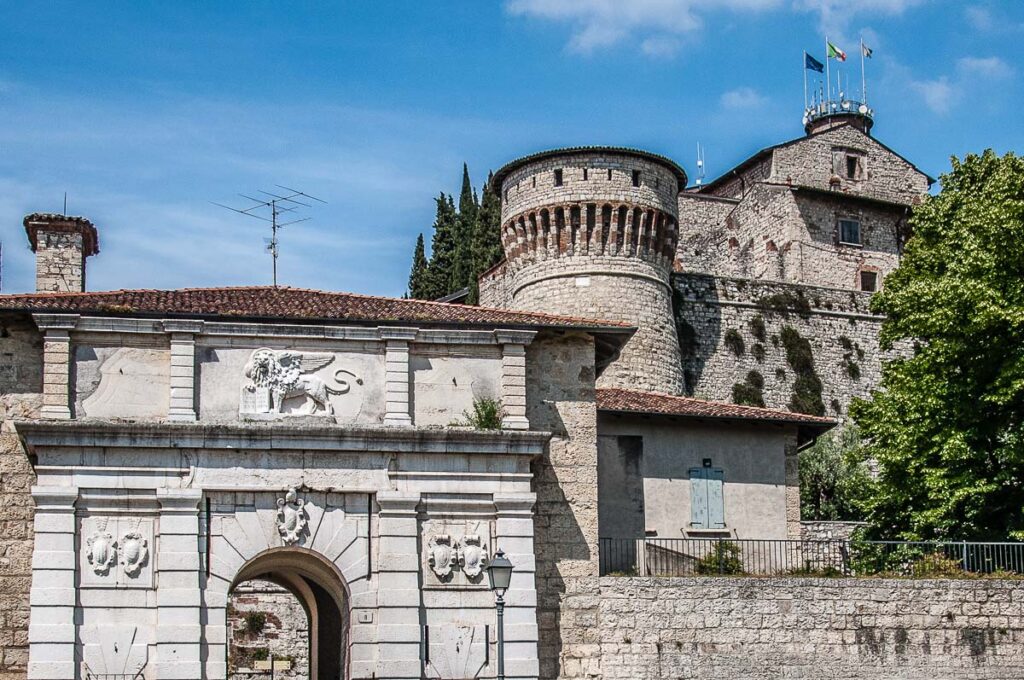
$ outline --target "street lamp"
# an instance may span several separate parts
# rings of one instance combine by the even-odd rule
[[[505,556],[504,552],[498,549],[486,568],[491,590],[495,593],[498,624],[498,680],[505,680],[504,665],[504,636],[503,625],[504,603],[504,594],[509,587],[514,566]]]

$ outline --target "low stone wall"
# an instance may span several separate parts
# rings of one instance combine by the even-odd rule
[[[648,678],[741,678],[753,680],[776,678],[913,679],[1024,678],[1024,581],[773,578],[627,578],[605,577],[600,579],[601,678]]]

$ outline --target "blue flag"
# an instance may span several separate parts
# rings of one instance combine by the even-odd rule
[[[824,72],[824,65],[809,54],[805,53],[805,68],[809,70],[816,71],[820,73]]]

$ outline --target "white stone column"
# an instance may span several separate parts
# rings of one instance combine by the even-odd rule
[[[416,337],[417,329],[411,328],[390,328],[380,327],[379,332],[380,338],[386,343],[385,362],[385,412],[382,424],[392,426],[412,426],[412,422],[410,390],[409,343]]]
[[[518,430],[529,430],[529,422],[526,415],[526,347],[533,339],[536,333],[532,331],[496,330],[495,335],[497,341],[502,347],[501,403],[504,414],[501,425],[503,429]]]
[[[193,320],[163,320],[164,330],[171,334],[170,343],[170,403],[168,420],[191,422],[197,419],[195,408],[195,335],[202,332],[204,322]]]
[[[79,490],[74,487],[35,487],[31,489],[36,507],[34,526],[35,533],[30,594],[29,656],[28,675],[29,680],[63,680],[76,677],[75,640],[76,569],[77,565],[75,504]]]
[[[419,576],[419,533],[417,510],[420,500],[419,495],[383,490],[376,495],[379,509],[378,592],[378,660],[376,677],[397,679],[402,678],[422,678],[420,609],[421,603]]]
[[[536,494],[532,493],[495,494],[494,500],[496,510],[496,543],[493,550],[502,549],[514,567],[511,584],[506,596],[505,623],[506,676],[518,678],[537,678],[539,674],[538,647],[539,633],[536,610],[537,600],[535,571],[536,565],[534,546],[534,519],[532,510],[536,500]]]
[[[40,412],[41,417],[47,419],[71,419],[70,400],[70,331],[76,326],[79,315],[38,314],[33,317],[37,326],[43,333],[43,402]]]
[[[160,504],[159,533],[157,540],[157,637],[156,672],[159,680],[192,680],[203,677],[201,649],[202,626],[200,614],[201,610],[199,532],[199,504],[202,498],[202,491],[197,489],[159,489],[156,496]]]

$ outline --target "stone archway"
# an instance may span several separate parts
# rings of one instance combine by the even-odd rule
[[[345,581],[336,566],[314,551],[299,547],[281,547],[270,549],[252,558],[242,566],[231,585],[232,590],[241,583],[256,579],[266,580],[283,587],[298,599],[309,617],[309,680],[340,680],[347,679],[350,599]]]

